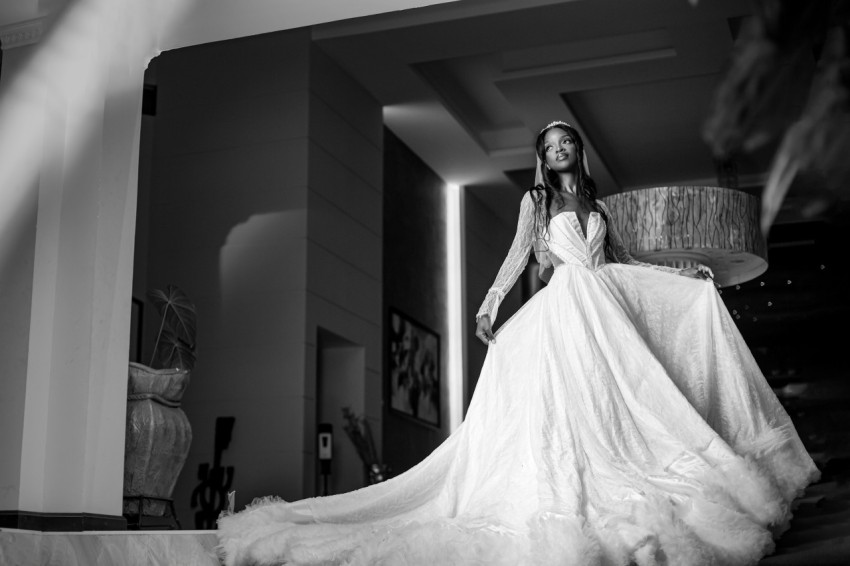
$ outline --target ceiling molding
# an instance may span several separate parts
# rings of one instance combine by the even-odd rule
[[[496,149],[487,151],[488,156],[495,159],[499,159],[521,157],[529,157],[532,163],[535,158],[535,151],[533,147],[529,145],[526,146],[509,148]]]
[[[566,73],[604,67],[673,58],[677,56],[676,48],[663,48],[647,51],[571,62],[545,66],[540,66],[524,70],[508,71],[503,73],[500,79],[507,80],[551,75],[559,73]]]
[[[659,28],[615,35],[606,35],[599,37],[580,39],[559,43],[517,48],[501,52],[501,71],[508,72],[529,70],[538,67],[550,67],[562,64],[601,59],[622,55],[651,51],[674,47],[674,42],[668,27]]]
[[[0,44],[3,50],[7,50],[37,43],[42,38],[44,27],[43,18],[39,18],[10,25],[0,28]]]

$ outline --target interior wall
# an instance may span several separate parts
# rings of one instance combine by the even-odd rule
[[[508,225],[497,215],[487,203],[487,187],[465,187],[464,224],[466,252],[466,317],[469,322],[470,334],[475,332],[475,317],[507,254],[516,230],[516,224]],[[488,347],[472,334],[469,338],[466,373],[468,397],[472,397]],[[523,275],[505,297],[500,306],[493,328],[498,329],[499,325],[510,318],[523,303]],[[517,190],[514,218],[518,218],[520,200],[523,194]]]
[[[202,484],[201,467],[214,461],[216,418],[235,417],[231,442],[221,456],[221,466],[233,466],[237,509],[259,496],[274,495],[293,500],[316,494],[316,453],[318,334],[321,328],[362,348],[363,368],[358,384],[350,384],[362,399],[356,411],[370,421],[380,449],[381,412],[382,168],[383,144],[381,106],[310,41],[309,30],[296,30],[186,48],[165,53],[156,60],[157,106],[155,125],[144,130],[153,135],[148,242],[137,244],[137,250],[148,250],[146,265],[137,257],[137,265],[147,274],[133,295],[173,283],[183,289],[198,308],[197,364],[182,403],[195,435],[190,453],[173,495],[184,528],[195,528],[192,494]],[[144,312],[147,361],[158,317],[151,307]],[[363,485],[362,467],[354,480],[346,476],[345,487]],[[349,442],[340,429],[337,442]]]
[[[353,408],[358,415],[366,418],[375,434],[376,447],[381,450],[382,276],[383,152],[382,111],[379,103],[320,49],[311,44],[309,54],[309,138],[306,162],[308,173],[307,192],[306,275],[305,393],[306,407],[314,407],[318,332],[321,328],[363,348],[365,369],[359,388],[363,406]],[[303,423],[304,468],[303,495],[314,495],[316,471],[316,414],[306,414]],[[362,473],[342,481],[344,485],[362,487]],[[342,431],[338,431],[337,442],[350,443]]]
[[[183,289],[196,306],[198,319],[197,364],[183,402],[194,436],[189,456],[173,494],[178,514],[186,528],[194,528],[194,514],[200,509],[191,505],[191,493],[201,484],[200,465],[213,462],[216,418],[235,417],[231,442],[221,457],[222,466],[233,466],[237,506],[243,506],[255,497],[273,494],[289,499],[300,498],[304,454],[301,435],[305,413],[305,304],[307,245],[307,176],[309,87],[308,83],[309,37],[304,30],[202,45],[163,53],[156,62],[158,93],[150,208],[150,230],[147,289],[174,284]],[[155,332],[158,321],[149,308],[144,332]]]
[[[433,427],[393,411],[387,398],[384,408],[384,458],[391,468],[391,474],[399,474],[421,461],[448,436],[447,341],[448,334],[445,182],[387,128],[385,132],[384,179],[384,321],[388,319],[390,309],[394,308],[436,332],[440,336],[441,428]]]

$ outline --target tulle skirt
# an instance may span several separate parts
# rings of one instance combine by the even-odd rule
[[[220,551],[225,564],[374,565],[562,565],[566,566],[729,565],[753,564],[772,549],[774,535],[784,530],[790,517],[789,504],[819,474],[781,405],[766,382],[712,284],[637,266],[610,264],[595,271],[567,264],[558,267],[549,283],[500,328],[489,350],[464,423],[426,459],[409,471],[383,483],[349,493],[288,503],[269,498],[219,520]]]

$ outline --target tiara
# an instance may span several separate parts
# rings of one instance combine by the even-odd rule
[[[542,129],[541,129],[540,133],[542,133],[551,128],[555,126],[566,126],[572,128],[570,124],[563,121],[559,121],[557,120],[548,124]]]

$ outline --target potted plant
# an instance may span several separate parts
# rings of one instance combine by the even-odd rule
[[[129,362],[128,402],[126,424],[124,480],[124,512],[130,527],[141,527],[142,517],[165,517],[170,509],[173,516],[172,492],[186,460],[192,439],[191,425],[180,407],[182,396],[188,385],[195,362],[196,332],[196,309],[183,291],[174,285],[168,285],[164,290],[156,289],[148,293],[148,298],[160,314],[160,322],[149,366],[133,362]]]
[[[388,479],[389,470],[388,466],[380,461],[372,434],[371,427],[365,417],[354,414],[349,407],[343,407],[342,412],[346,423],[343,428],[347,435],[354,445],[364,466],[369,485],[379,483]]]

